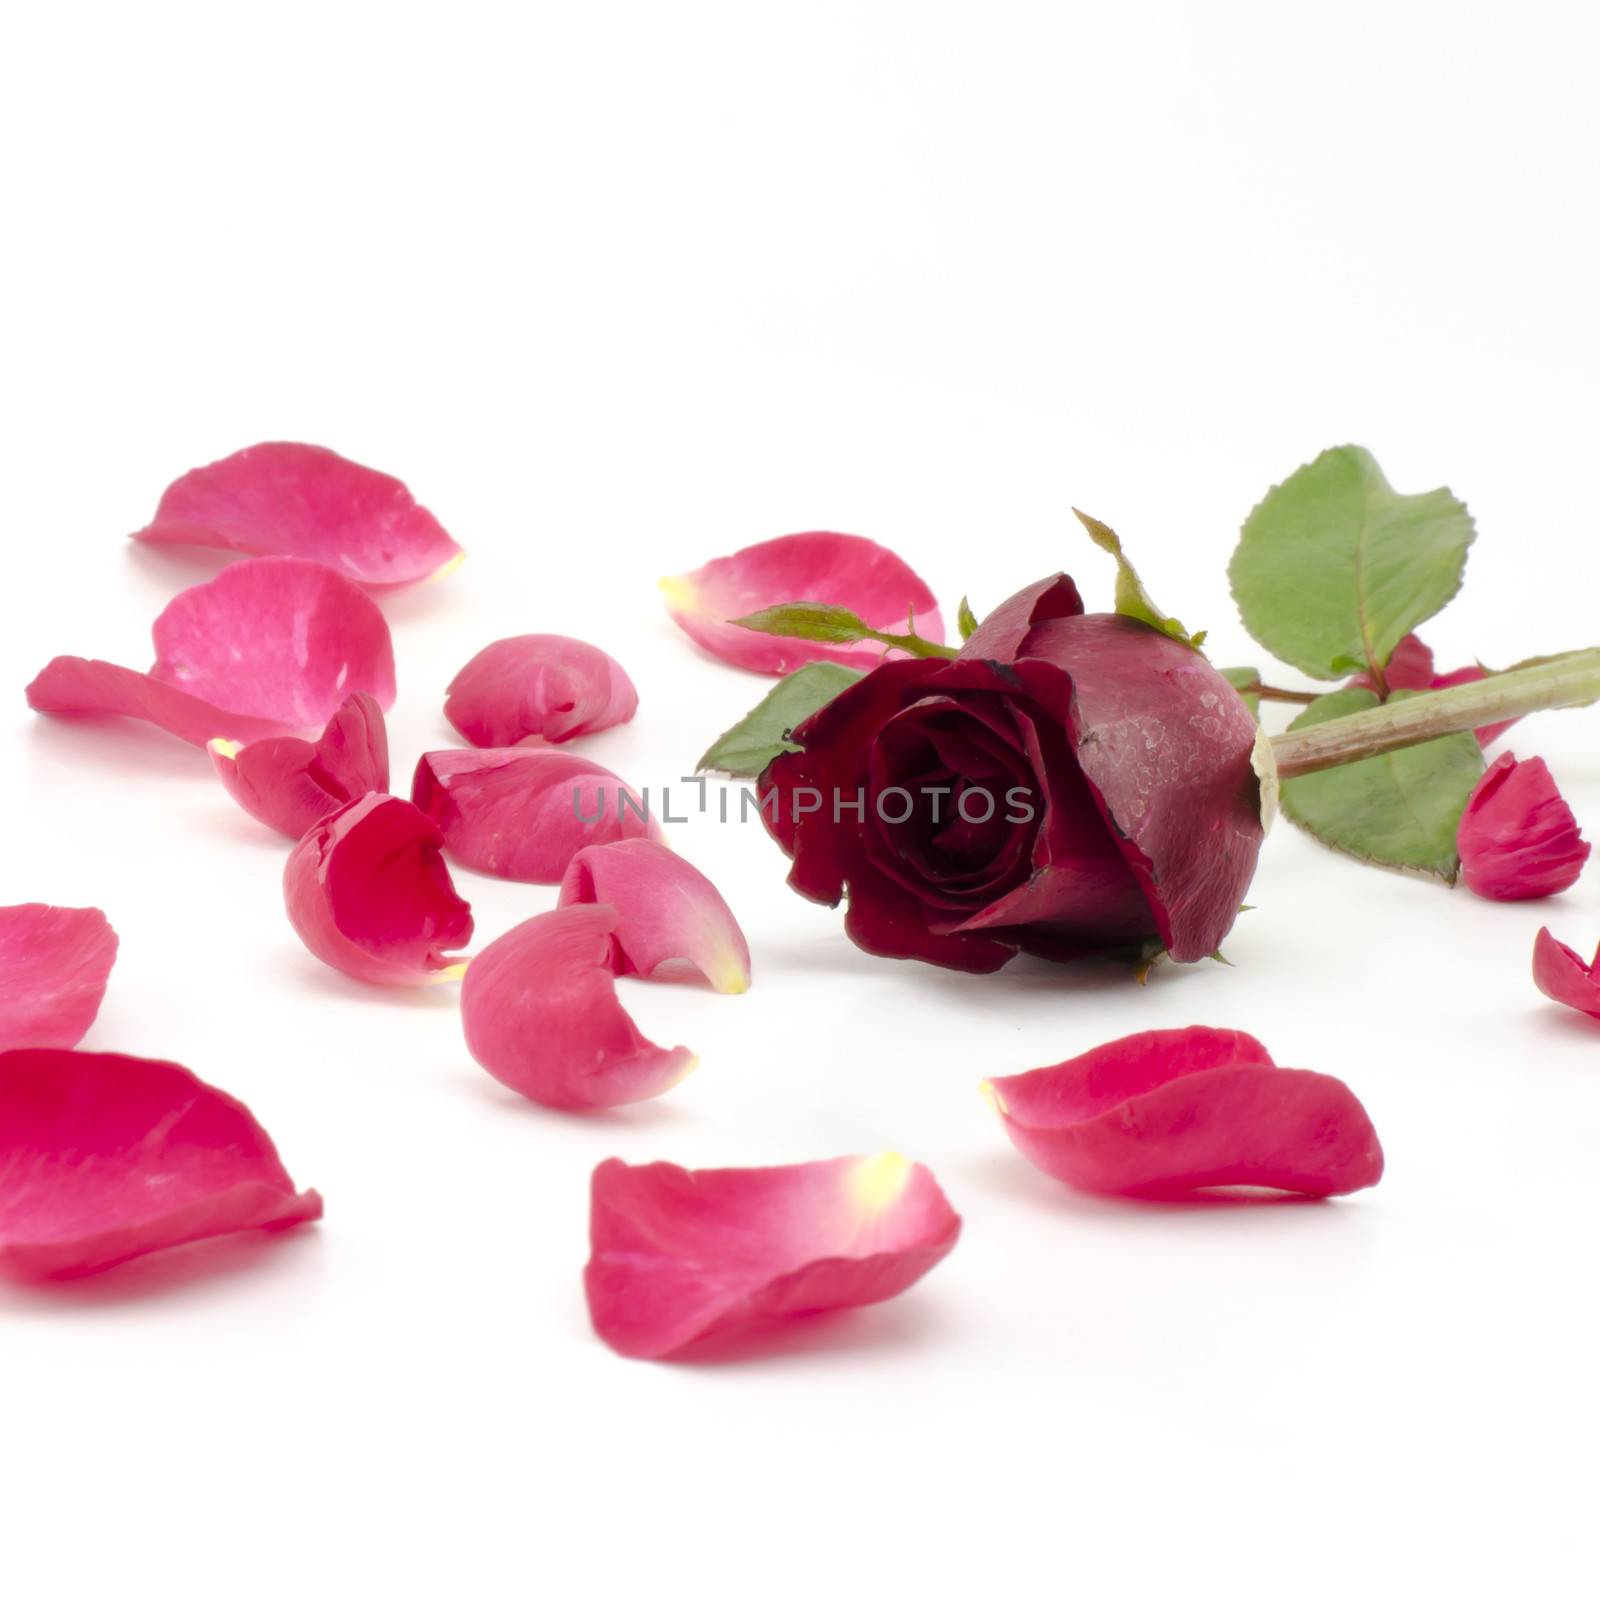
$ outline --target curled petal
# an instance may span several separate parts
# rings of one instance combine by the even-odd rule
[[[1457,847],[1467,888],[1484,897],[1497,900],[1533,899],[1559,893],[1575,883],[1591,850],[1541,757],[1519,761],[1508,751],[1496,759],[1479,781],[1467,803],[1458,828]]]
[[[1238,1031],[1193,1027],[1140,1033],[1106,1044],[1061,1064],[990,1081],[985,1086],[1014,1144],[1031,1163],[1074,1188],[1089,1192],[1154,1197],[1222,1186],[1263,1187],[1316,1196],[1343,1194],[1377,1183],[1384,1163],[1375,1131],[1361,1103],[1339,1079],[1312,1072],[1277,1068],[1261,1043]]]
[[[568,905],[529,919],[491,943],[469,965],[461,990],[462,1021],[468,1048],[478,1063],[504,1084],[543,1105],[570,1110],[599,1109],[649,1098],[673,1088],[696,1066],[696,1057],[682,1046],[664,1050],[643,1037],[616,997],[612,967],[612,940],[618,926],[618,912],[609,905]]]
[[[534,634],[500,640],[477,653],[449,684],[445,709],[447,720],[472,744],[483,747],[511,747],[531,738],[557,743],[629,721],[637,709],[637,692],[625,671],[611,656],[586,642],[558,635]]]
[[[921,638],[942,644],[945,630],[933,592],[901,558],[868,538],[832,532],[806,532],[770,539],[709,562],[692,573],[661,581],[669,614],[701,647],[724,661],[754,671],[783,676],[810,661],[822,659],[868,668],[883,656],[883,647],[870,641],[846,646],[766,635],[731,625],[732,620],[783,602],[809,600],[845,607],[879,631],[905,632],[911,617]]]
[[[1068,673],[1073,687],[1069,721],[1078,762],[1114,830],[1117,843],[1149,901],[1163,944],[1177,961],[1197,961],[1216,951],[1233,922],[1254,871],[1263,835],[1260,785],[1253,766],[1257,726],[1238,694],[1198,652],[1134,620],[1116,615],[1086,615],[1045,622],[1029,633],[1018,659],[1051,663]]]
[[[317,562],[285,557],[243,561],[227,568],[211,581],[182,592],[171,601],[152,627],[157,656],[151,678],[252,716],[275,720],[294,728],[321,729],[351,693],[368,692],[384,710],[393,704],[395,692],[393,653],[388,627],[374,601],[352,582]]]
[[[893,1153],[762,1168],[691,1170],[663,1162],[634,1167],[614,1158],[597,1166],[591,1184],[591,1252],[584,1283],[594,1329],[607,1344],[624,1356],[655,1359],[671,1356],[707,1335],[751,1329],[792,1317],[879,1302],[905,1291],[951,1251],[962,1224],[927,1167]]]
[[[659,839],[660,831],[648,814],[648,802],[605,767],[566,752],[535,748],[433,751],[420,758],[414,777],[412,799],[439,827],[451,856],[472,869],[522,882],[560,883],[573,856],[582,848],[634,837]]]
[[[430,512],[417,504],[401,480],[350,461],[323,447],[294,443],[263,443],[187,473],[166,488],[152,522],[133,536],[149,543],[203,545],[254,555],[301,557],[321,563],[368,587],[389,588],[432,576],[460,560],[463,553]]]
[[[963,659],[983,659],[1007,662],[1015,660],[1023,641],[1034,626],[1046,621],[1082,614],[1084,607],[1073,580],[1062,572],[1024,588],[990,612],[963,645],[960,654]]]
[[[147,721],[195,745],[203,746],[213,739],[243,742],[286,733],[288,725],[280,721],[247,716],[215,705],[130,668],[80,657],[58,656],[48,663],[27,687],[26,696],[31,709],[50,715],[113,715]]]
[[[558,905],[606,903],[618,914],[613,961],[615,972],[649,977],[673,960],[687,960],[721,993],[742,993],[750,985],[750,957],[747,942],[726,902],[709,879],[667,847],[649,839],[637,838],[581,849],[572,858],[561,883]]]
[[[37,1047],[71,1048],[85,1035],[97,1015],[118,948],[118,939],[102,911],[94,908],[64,908],[32,903],[0,908],[0,1051]]]
[[[326,964],[362,981],[391,986],[419,985],[459,976],[462,957],[448,954],[469,942],[474,928],[469,904],[456,894],[441,853],[442,839],[437,827],[409,801],[372,792],[321,819],[306,832],[289,856],[283,879],[287,916],[307,948]]]
[[[1554,938],[1547,928],[1542,928],[1536,938],[1533,956],[1533,975],[1537,988],[1548,997],[1592,1017],[1600,1018],[1600,978],[1596,970],[1600,965],[1600,949],[1592,962],[1586,965],[1574,950]]]
[[[27,1279],[72,1277],[97,1271],[148,1252],[247,1229],[281,1229],[321,1216],[323,1202],[314,1190],[297,1192],[269,1137],[243,1105],[174,1063],[129,1056],[34,1048],[0,1055],[0,1270]]]
[[[382,712],[370,694],[351,695],[315,742],[289,736],[262,739],[245,745],[215,738],[208,743],[214,767],[226,790],[248,814],[297,841],[315,822],[370,792],[387,790],[389,779],[387,735]]]

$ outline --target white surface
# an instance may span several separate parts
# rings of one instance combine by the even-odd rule
[[[91,1045],[178,1058],[247,1100],[329,1207],[323,1225],[192,1268],[145,1263],[61,1292],[0,1297],[0,1486],[8,1595],[1063,1592],[1085,1595],[1577,1592],[1590,1561],[1600,1031],[1540,1000],[1526,969],[1539,922],[1586,950],[1600,931],[1596,873],[1553,906],[1498,907],[1331,857],[1284,828],[1272,838],[1224,967],[1161,972],[1148,988],[1030,963],[982,980],[869,959],[782,884],[783,862],[756,825],[676,830],[745,920],[758,976],[745,998],[629,983],[626,1000],[649,1035],[696,1046],[703,1068],[667,1100],[583,1121],[514,1102],[466,1058],[449,990],[399,997],[346,984],[299,948],[278,904],[282,845],[235,810],[194,751],[141,728],[94,732],[31,718],[20,687],[56,651],[148,664],[148,624],[167,597],[217,563],[125,544],[175,474],[259,438],[309,438],[401,474],[471,551],[449,582],[390,598],[402,688],[392,726],[397,778],[449,735],[439,707],[453,669],[495,636],[558,628],[614,649],[642,687],[638,721],[584,747],[642,783],[675,778],[767,685],[698,657],[660,613],[653,580],[759,537],[818,525],[874,534],[914,561],[954,613],[1065,564],[1103,604],[1110,572],[1067,518],[1072,501],[1115,523],[1164,604],[1213,633],[1219,662],[1261,660],[1235,620],[1222,573],[1239,522],[1266,487],[1328,444],[1362,441],[1406,491],[1452,484],[1480,522],[1464,595],[1428,632],[1444,665],[1595,642],[1593,501],[1596,241],[1593,19],[1571,6],[345,6],[28,8],[0,37],[6,571],[0,617],[7,856],[0,897],[103,905],[123,948]],[[625,1363],[591,1337],[580,1293],[588,1169],[606,1154],[732,1165],[887,1147],[928,1160],[968,1221],[958,1251],[912,1294],[735,1367]],[[981,1075],[1047,1063],[1134,1028],[1205,1021],[1251,1028],[1286,1062],[1344,1074],[1374,1115],[1391,1163],[1381,1188],[1331,1205],[1160,1209],[1077,1200],[1014,1156],[974,1090]],[[1600,833],[1599,714],[1563,713],[1518,729]],[[460,873],[486,939],[554,897]]]

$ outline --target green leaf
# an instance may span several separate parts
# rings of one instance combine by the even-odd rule
[[[963,596],[960,602],[958,610],[958,626],[960,636],[963,642],[969,639],[978,628],[978,621],[971,608],[967,597]]]
[[[1459,867],[1455,834],[1468,797],[1485,769],[1477,739],[1471,733],[1457,733],[1332,769],[1286,780],[1280,789],[1283,814],[1331,847],[1377,864],[1419,870],[1453,883]],[[1371,690],[1350,687],[1321,696],[1290,725],[1299,728],[1372,707],[1380,702]],[[1391,701],[1410,697],[1401,691]]]
[[[1318,679],[1337,679],[1361,671],[1379,682],[1396,644],[1419,624],[1439,611],[1459,589],[1474,526],[1465,506],[1444,488],[1409,496],[1393,491],[1371,453],[1355,445],[1331,449],[1272,489],[1247,518],[1229,568],[1231,586],[1246,628],[1275,655]]]
[[[894,634],[876,629],[847,608],[816,601],[795,601],[772,606],[740,618],[730,619],[734,625],[772,635],[833,644],[847,644],[872,641],[916,657],[954,658],[956,649],[925,640],[911,631],[912,619],[908,619],[908,631],[904,634]]]
[[[1074,507],[1075,514],[1097,546],[1111,554],[1117,562],[1118,570],[1114,594],[1115,608],[1119,614],[1137,619],[1198,650],[1205,636],[1204,631],[1191,635],[1180,622],[1168,616],[1156,606],[1135,569],[1124,552],[1119,536],[1106,524]]]
[[[1221,674],[1239,693],[1253,716],[1259,722],[1261,675],[1254,667],[1220,668]]]
[[[696,771],[722,771],[736,777],[757,777],[776,756],[795,747],[788,739],[792,729],[864,674],[835,662],[811,662],[783,678],[749,714],[720,737],[700,759]]]

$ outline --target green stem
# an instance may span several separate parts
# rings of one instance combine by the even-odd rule
[[[1335,767],[1446,735],[1512,719],[1539,710],[1589,705],[1600,699],[1600,649],[1589,649],[1541,660],[1474,682],[1388,701],[1372,708],[1271,738],[1280,778],[1286,779]]]

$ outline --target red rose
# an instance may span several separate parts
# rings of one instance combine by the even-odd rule
[[[1086,615],[1072,580],[1060,574],[1019,592],[987,618],[954,660],[897,660],[880,665],[793,731],[800,750],[774,759],[759,781],[763,819],[794,862],[788,882],[802,895],[834,906],[847,894],[846,931],[864,950],[972,971],[994,971],[1020,950],[1060,961],[1093,952],[1136,951],[1157,940],[1176,960],[1193,961],[1214,953],[1236,915],[1263,837],[1259,786],[1252,764],[1257,726],[1237,693],[1197,651],[1135,620],[1111,614]]]

